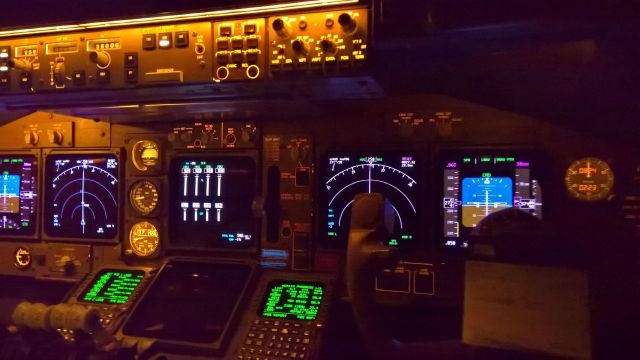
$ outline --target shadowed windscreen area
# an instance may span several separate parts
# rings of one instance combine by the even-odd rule
[[[95,20],[106,20],[120,18],[125,18],[169,12],[181,13],[203,11],[232,6],[247,6],[283,2],[278,0],[252,0],[248,1],[228,0],[181,0],[177,1],[161,0],[111,0],[107,2],[98,2],[82,0],[62,0],[54,2],[46,0],[32,0],[27,3],[19,2],[0,5],[0,29],[4,28],[64,24],[79,22],[89,22]]]

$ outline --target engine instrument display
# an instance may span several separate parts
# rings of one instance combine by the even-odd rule
[[[178,157],[173,159],[170,166],[170,186],[171,190],[170,213],[170,240],[173,245],[180,246],[212,248],[247,248],[255,243],[257,225],[252,206],[256,194],[257,184],[256,162],[251,158],[246,156],[200,156],[196,157]]]
[[[315,282],[304,282],[276,280],[269,283],[260,307],[258,314],[263,317],[270,318],[294,320],[315,320],[318,314],[323,299],[325,288],[324,284]]]
[[[104,269],[97,273],[92,281],[78,298],[78,301],[99,304],[125,304],[130,298],[133,293],[139,286],[145,274],[143,270],[109,269]]]
[[[464,248],[468,247],[471,230],[483,219],[492,213],[508,208],[515,208],[529,213],[539,218],[542,216],[542,197],[540,184],[533,176],[530,160],[523,157],[507,154],[503,155],[481,155],[469,153],[445,156],[442,163],[443,168],[443,195],[442,200],[444,245],[448,247],[457,247]]]
[[[38,168],[37,157],[30,155],[0,155],[0,235],[18,235],[27,236],[35,234],[36,223],[37,201],[37,180]]]
[[[159,201],[159,192],[157,186],[152,182],[148,180],[142,180],[132,184],[130,191],[130,203],[133,209],[137,211],[141,215],[145,216],[150,214],[157,208]]]
[[[389,245],[397,245],[411,240],[416,235],[418,210],[417,206],[418,184],[417,176],[419,170],[414,156],[403,155],[369,154],[357,156],[346,155],[332,156],[327,159],[324,181],[323,195],[324,199],[324,237],[326,246],[333,247],[343,246],[347,243],[352,204],[355,196],[360,193],[382,193],[390,203],[395,213],[394,230],[389,240]]]
[[[133,224],[129,233],[129,245],[134,254],[141,257],[145,257],[153,255],[157,252],[160,241],[159,232],[155,225],[147,221],[144,221]]]
[[[577,160],[571,164],[567,170],[565,178],[565,185],[570,195],[579,200],[588,201],[598,201],[606,199],[611,193],[614,182],[614,175],[609,165],[604,161],[600,159],[591,157]]]
[[[45,197],[47,206],[45,210],[45,230],[48,236],[70,238],[95,239],[114,239],[118,233],[119,164],[117,156],[111,153],[81,154],[66,154],[51,154],[47,156],[45,173],[46,185]]]

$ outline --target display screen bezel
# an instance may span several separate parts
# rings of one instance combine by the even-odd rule
[[[420,152],[414,149],[410,149],[407,151],[400,151],[396,149],[382,149],[377,151],[355,150],[350,149],[342,151],[330,151],[320,156],[318,170],[316,196],[318,200],[317,205],[316,238],[320,246],[327,249],[345,249],[348,243],[332,242],[325,233],[327,231],[325,224],[327,219],[328,211],[326,206],[328,202],[328,194],[324,189],[324,185],[328,175],[329,159],[335,157],[346,156],[353,157],[377,155],[397,157],[408,156],[412,157],[415,162],[416,197],[415,201],[416,213],[416,224],[412,240],[401,242],[400,247],[404,249],[412,248],[424,245],[424,236],[426,227],[423,220],[425,207],[425,197],[423,191],[426,187],[424,183],[427,178],[425,175],[428,170],[428,166],[424,162],[427,156],[421,156]]]
[[[442,200],[444,196],[444,171],[448,162],[460,158],[467,157],[511,155],[517,158],[527,159],[530,163],[531,178],[536,179],[541,189],[543,206],[542,205],[543,219],[547,218],[554,207],[548,200],[550,196],[546,195],[558,189],[555,185],[551,188],[553,175],[557,173],[556,164],[551,161],[551,157],[542,149],[534,147],[526,147],[502,146],[459,147],[447,147],[441,148],[434,152],[433,163],[434,180],[432,185],[436,187],[434,193],[435,198],[430,199],[434,214],[430,232],[436,249],[445,253],[455,253],[466,254],[472,246],[465,248],[458,246],[446,246],[443,230],[444,215],[442,207]]]
[[[35,150],[20,150],[18,151],[3,151],[0,153],[0,157],[10,157],[33,156],[35,159],[37,164],[36,175],[36,198],[35,202],[36,210],[33,223],[33,231],[27,234],[11,234],[1,235],[0,241],[5,240],[17,239],[26,240],[34,240],[38,239],[43,207],[43,174],[44,174],[42,157],[39,151]]]
[[[52,241],[63,241],[87,243],[116,243],[121,241],[123,213],[123,198],[124,188],[122,179],[124,170],[124,165],[120,149],[116,148],[110,148],[108,149],[79,149],[71,151],[69,150],[44,150],[42,161],[42,175],[41,198],[42,220],[43,224],[41,227],[42,239]],[[47,185],[47,178],[46,169],[49,156],[57,156],[59,155],[84,156],[104,155],[103,156],[113,155],[118,161],[117,177],[118,183],[118,193],[117,202],[118,206],[116,223],[118,227],[113,237],[109,238],[105,238],[67,237],[48,234],[46,225],[43,223],[48,219],[49,212],[45,206],[51,190]]]
[[[167,235],[165,244],[169,250],[189,251],[194,250],[199,251],[203,251],[253,253],[258,249],[261,237],[260,228],[260,217],[253,216],[254,221],[252,233],[254,239],[250,244],[240,247],[218,246],[203,246],[196,244],[185,244],[172,241],[173,226],[170,218],[172,213],[171,206],[175,196],[171,192],[171,174],[167,174],[167,188],[169,193],[164,196],[169,199],[167,206],[168,220],[166,230]],[[253,183],[254,193],[254,200],[260,196],[260,164],[259,157],[256,151],[236,151],[232,152],[210,151],[195,152],[191,151],[181,151],[170,154],[168,158],[167,165],[167,171],[169,172],[173,170],[174,161],[197,158],[245,157],[250,158],[254,163],[255,167]]]

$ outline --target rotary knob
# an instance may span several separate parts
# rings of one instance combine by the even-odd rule
[[[24,141],[26,145],[30,145],[34,146],[38,144],[39,140],[39,136],[36,131],[32,130],[29,131],[25,133]]]
[[[90,60],[96,64],[98,68],[104,69],[108,67],[109,66],[111,62],[111,58],[108,52],[102,51],[92,51],[89,55]]]
[[[331,40],[327,39],[323,39],[320,43],[320,47],[324,54],[333,55],[337,52],[337,47],[335,43]]]
[[[339,23],[344,33],[349,34],[349,35],[355,33],[357,29],[357,23],[355,19],[348,13],[343,13],[339,16],[338,20],[338,24]]]
[[[22,59],[11,59],[8,61],[8,65],[13,68],[24,72],[30,72],[32,69],[32,65],[29,61]]]
[[[63,60],[59,61],[57,61],[54,66],[53,72],[53,76],[54,82],[57,87],[64,87],[65,84],[66,68],[65,64]]]
[[[276,33],[279,37],[285,38],[289,37],[289,36],[291,32],[291,27],[289,23],[281,18],[276,18],[272,23],[272,28]]]
[[[300,39],[297,39],[292,42],[292,48],[295,53],[300,55],[304,55],[308,54],[309,50],[309,46],[308,43]]]
[[[53,144],[58,145],[62,145],[63,141],[63,135],[61,131],[57,130],[53,130],[48,133],[48,138],[50,143]]]

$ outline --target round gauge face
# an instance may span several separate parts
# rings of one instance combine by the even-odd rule
[[[159,242],[159,233],[155,225],[146,221],[135,223],[132,227],[129,234],[129,245],[135,255],[142,257],[152,256],[158,250]]]
[[[609,165],[603,160],[596,158],[582,158],[572,163],[567,170],[565,178],[565,185],[570,195],[577,199],[585,201],[598,201],[606,199],[611,193],[614,182],[614,175]]]
[[[132,207],[141,215],[148,215],[156,209],[159,201],[159,192],[157,186],[149,180],[143,180],[133,184],[130,191],[130,202]]]
[[[149,140],[143,140],[138,142],[133,146],[132,153],[132,160],[134,165],[138,170],[142,171],[146,171],[155,166],[158,165],[159,159],[159,147],[157,143],[153,141]]]

